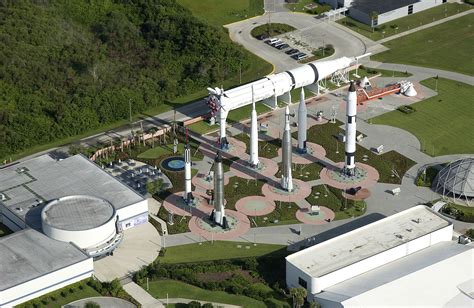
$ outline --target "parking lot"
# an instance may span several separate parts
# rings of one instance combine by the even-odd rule
[[[294,68],[300,64],[284,52],[288,49],[293,48],[305,53],[311,56],[312,51],[325,45],[330,44],[334,46],[335,52],[333,55],[324,59],[332,59],[344,56],[356,56],[364,54],[367,48],[365,42],[355,37],[331,22],[324,19],[319,19],[312,15],[281,12],[271,13],[271,23],[285,23],[298,29],[275,37],[280,39],[290,46],[286,49],[279,50],[264,43],[251,36],[250,32],[255,27],[269,22],[268,16],[260,16],[229,25],[227,25],[231,39],[241,44],[247,49],[275,65],[275,72],[279,72]]]

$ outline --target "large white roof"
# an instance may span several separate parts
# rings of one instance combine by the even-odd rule
[[[417,206],[383,219],[324,242],[298,252],[287,257],[287,261],[291,263],[312,277],[320,277],[342,268],[400,245],[422,236],[433,232],[449,225],[449,221],[424,206]]]
[[[389,303],[393,307],[473,307],[474,287],[474,245],[461,245],[454,242],[442,242],[435,245],[340,283],[335,285],[316,295],[317,301],[325,300],[340,303],[345,307],[381,307],[385,303]]]

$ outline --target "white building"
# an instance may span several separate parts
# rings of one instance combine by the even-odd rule
[[[93,272],[93,259],[110,255],[123,239],[123,230],[148,222],[148,201],[139,194],[97,166],[83,155],[77,155],[61,160],[57,160],[47,154],[23,162],[12,164],[0,169],[0,222],[16,233],[0,238],[0,307],[11,307],[91,276]]]
[[[354,19],[374,27],[394,20],[403,17],[428,9],[447,2],[447,0],[323,0],[322,2],[330,5],[334,8],[338,8],[345,7],[349,8],[349,16]],[[373,11],[377,14],[377,18],[372,18]]]
[[[71,244],[51,239],[39,232],[29,228],[4,237],[0,238],[0,307],[5,308],[14,306],[76,282],[92,276],[93,272],[93,260],[78,248]]]
[[[327,290],[333,286],[379,267],[400,259],[423,249],[444,241],[450,241],[452,237],[453,226],[448,220],[424,206],[420,205],[367,225],[347,233],[298,252],[286,257],[286,279],[287,287],[302,287],[307,289],[309,299],[315,298],[317,294]]]
[[[400,307],[474,307],[474,248],[473,244],[465,245],[444,241],[393,262],[330,287],[315,296],[316,301],[323,307],[376,307],[385,306]]]

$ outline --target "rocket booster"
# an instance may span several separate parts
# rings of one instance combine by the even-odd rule
[[[259,165],[258,148],[258,140],[257,113],[256,113],[254,97],[252,97],[252,103],[251,122],[250,143],[250,158],[249,162],[251,166],[255,168]]]
[[[301,94],[300,101],[298,109],[298,151],[301,153],[306,153],[307,151],[306,145],[307,135],[307,110],[305,102],[305,96],[304,89],[302,86],[301,90]]]
[[[224,173],[222,164],[222,160],[220,152],[218,152],[215,159],[214,166],[214,209],[211,215],[215,223],[224,226],[226,223],[224,205]]]
[[[282,144],[282,166],[281,183],[281,187],[285,190],[289,192],[293,191],[292,171],[291,166],[292,168],[292,147],[291,140],[290,119],[289,108],[287,105],[285,112],[285,124],[283,133]]]
[[[184,156],[185,166],[184,170],[185,176],[185,189],[183,199],[187,202],[191,201],[192,197],[191,184],[191,159],[190,148],[188,144],[186,142],[184,149]]]
[[[239,108],[252,103],[252,95],[254,101],[261,101],[271,97],[275,98],[289,92],[294,89],[317,83],[319,81],[328,77],[338,71],[348,68],[353,65],[357,64],[359,59],[370,55],[370,53],[357,57],[342,57],[337,59],[324,61],[314,61],[281,73],[269,75],[263,78],[237,87],[226,91],[218,88],[208,88],[209,96],[207,102],[213,114],[217,112],[219,116],[220,132],[220,143],[221,149],[226,149],[228,145],[225,128],[227,115],[231,110]]]
[[[346,114],[347,116],[345,128],[346,137],[345,146],[345,173],[349,175],[354,175],[355,163],[356,139],[356,124],[357,102],[357,98],[356,89],[353,81],[351,81],[348,92],[346,108]]]

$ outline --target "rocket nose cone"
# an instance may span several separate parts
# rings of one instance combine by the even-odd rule
[[[215,162],[222,162],[221,152],[219,151],[217,151],[215,159]]]
[[[349,88],[349,92],[354,92],[356,91],[354,82],[352,81],[351,80]]]

